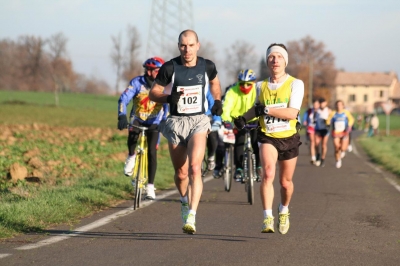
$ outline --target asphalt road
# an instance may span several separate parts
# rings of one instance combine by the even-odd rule
[[[335,169],[331,140],[325,168],[310,166],[307,145],[302,145],[294,179],[295,191],[289,208],[291,225],[289,232],[285,235],[260,233],[263,217],[259,193],[259,183],[256,184],[255,205],[248,205],[243,184],[234,183],[231,192],[225,192],[222,180],[209,177],[204,185],[204,190],[197,214],[197,235],[182,234],[179,197],[175,190],[161,192],[157,190],[158,200],[136,211],[131,209],[132,201],[125,202],[118,206],[84,219],[75,226],[61,225],[42,234],[29,234],[0,242],[0,265],[189,265],[396,265],[400,265],[400,185],[393,183],[393,176],[381,170],[369,162],[359,147],[345,156],[342,169]],[[274,214],[277,218],[276,208],[279,203],[279,184],[276,178],[275,186]]]

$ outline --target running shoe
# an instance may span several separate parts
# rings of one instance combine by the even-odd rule
[[[131,156],[128,155],[128,156],[125,163],[124,170],[124,174],[127,176],[132,176],[133,172],[133,169],[135,165],[135,157],[136,157],[135,155]]]
[[[235,178],[237,183],[238,182],[242,182],[243,178],[243,170],[240,168],[239,167],[236,171]]]
[[[196,231],[195,215],[191,214],[190,213],[187,217],[186,223],[184,224],[183,229],[182,227],[184,233],[190,234],[194,234]]]
[[[215,177],[216,179],[221,177],[221,175],[220,170],[216,169],[214,169],[213,175],[214,179]]]
[[[288,213],[279,213],[278,229],[281,234],[286,234],[288,231],[290,226],[289,217],[290,214]]]
[[[213,159],[208,159],[208,169],[209,171],[214,170],[215,166],[215,160]]]
[[[320,166],[321,165],[321,161],[317,160],[315,163],[315,166]]]
[[[189,211],[189,204],[187,203],[181,203],[181,216],[183,224],[185,224],[188,217]]]
[[[320,165],[318,166],[322,167],[325,167],[325,163],[324,159],[321,159]]]
[[[154,185],[150,185],[148,184],[146,188],[146,197],[144,198],[151,200],[155,200],[156,196],[155,197],[155,192]]]
[[[272,233],[276,232],[274,230],[274,217],[270,216],[266,216],[268,217],[264,219],[261,233]]]
[[[336,168],[341,168],[342,164],[342,161],[340,160],[336,162]]]
[[[352,152],[353,148],[351,144],[350,144],[347,149],[348,152]]]

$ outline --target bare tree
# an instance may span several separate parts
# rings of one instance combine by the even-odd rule
[[[199,50],[198,55],[204,58],[209,59],[215,63],[217,64],[216,51],[216,49],[213,43],[212,42],[204,41],[205,42],[201,42],[201,45]]]
[[[231,45],[230,49],[226,49],[226,58],[225,65],[228,76],[234,78],[232,79],[237,80],[237,76],[240,70],[250,68],[254,70],[257,63],[257,57],[255,51],[255,46],[243,40],[239,40],[235,42],[235,43]]]
[[[122,42],[121,33],[119,33],[118,36],[111,36],[111,37],[113,44],[111,55],[111,59],[116,71],[116,79],[115,90],[115,94],[118,95],[118,90],[120,82],[121,76],[121,72],[123,65],[122,45]]]
[[[21,61],[21,68],[22,74],[20,78],[24,78],[26,83],[22,86],[22,90],[30,90],[37,91],[41,90],[41,80],[45,78],[45,73],[44,50],[45,41],[41,37],[27,36],[23,36],[19,38],[19,44],[20,51],[18,57]]]
[[[328,100],[331,99],[332,90],[336,73],[335,60],[333,53],[326,51],[325,44],[321,42],[318,42],[310,36],[306,36],[300,40],[288,42],[287,46],[289,57],[289,63],[287,69],[288,73],[304,81],[305,85],[305,94],[303,100],[303,105],[310,105],[312,97],[324,97]]]
[[[127,34],[128,39],[127,52],[127,60],[124,65],[123,76],[124,80],[128,82],[134,77],[140,75],[142,70],[141,64],[139,58],[138,60],[139,57],[140,39],[139,33],[135,26],[132,26],[128,25]]]
[[[59,107],[59,95],[60,87],[64,87],[65,80],[64,77],[65,72],[63,71],[65,67],[63,57],[66,56],[66,49],[67,39],[62,33],[58,33],[53,35],[47,40],[49,48],[50,66],[50,72],[53,82],[54,87],[53,88],[55,100],[55,105]]]

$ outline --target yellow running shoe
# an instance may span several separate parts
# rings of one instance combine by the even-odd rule
[[[279,232],[282,234],[286,234],[288,231],[290,226],[289,217],[290,214],[288,213],[279,213],[279,220],[278,224]]]
[[[190,234],[194,234],[196,231],[195,215],[191,214],[189,214],[187,218],[186,222],[182,228],[184,233]]]
[[[274,233],[274,217],[270,216],[266,216],[268,217],[264,219],[263,224],[262,230],[261,233]]]

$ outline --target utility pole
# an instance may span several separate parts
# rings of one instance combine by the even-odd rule
[[[153,0],[151,9],[147,43],[146,52],[146,57],[158,56],[165,57],[165,59],[178,55],[177,43],[179,34],[184,30],[189,29],[194,29],[193,16],[192,0]]]
[[[310,59],[309,64],[309,84],[308,101],[308,107],[310,108],[312,106],[313,90],[313,61],[314,60]]]

